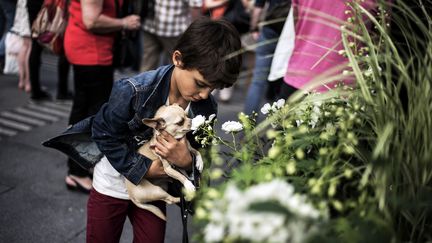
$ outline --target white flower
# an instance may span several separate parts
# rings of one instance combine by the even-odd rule
[[[206,120],[204,116],[200,115],[197,116],[192,119],[191,129],[192,131],[196,131],[201,125],[205,123],[205,119]]]
[[[285,103],[285,100],[283,99],[279,99],[279,100],[275,102],[271,105],[268,103],[265,104],[261,109],[261,113],[265,115],[270,113],[271,112],[275,112],[283,107]]]
[[[372,67],[369,67],[364,73],[365,76],[367,77],[371,77],[373,75],[373,71]],[[380,73],[381,73],[382,70],[381,67],[378,66],[377,68]]]
[[[373,75],[373,71],[371,67],[369,67],[364,73],[365,76],[367,77],[371,77]]]
[[[211,114],[206,122],[206,123],[210,123],[216,116],[215,114]]]
[[[261,113],[265,115],[269,113],[272,109],[271,105],[268,103],[266,103],[261,109]]]
[[[208,224],[205,228],[204,233],[205,231],[205,241],[208,242],[218,242],[222,240],[225,234],[223,225],[217,224]]]
[[[236,185],[232,183],[228,184],[223,196],[213,198],[212,205],[207,206],[210,210],[209,216],[210,220],[204,230],[205,238],[206,242],[219,242],[225,239],[244,240],[251,242],[291,242],[298,243],[305,242],[306,238],[313,234],[316,227],[313,222],[318,222],[323,215],[311,204],[309,204],[306,196],[296,194],[293,186],[283,180],[277,179],[272,181],[252,186],[242,192]],[[281,213],[274,212],[269,208],[264,208],[257,210],[250,207],[256,203],[265,203],[272,202],[277,203],[292,213],[288,216]]]
[[[296,121],[296,126],[299,127],[303,122],[303,120],[301,119],[297,120]]]
[[[222,126],[222,130],[226,132],[226,133],[235,132],[241,131],[243,129],[243,125],[241,123],[234,121],[226,121]]]
[[[283,99],[279,99],[279,100],[274,103],[274,104],[277,109],[281,109],[284,105],[285,104],[285,100]]]
[[[319,119],[319,115],[315,114],[317,113],[312,113],[310,117],[311,118],[309,122],[309,125],[313,128],[315,127]]]

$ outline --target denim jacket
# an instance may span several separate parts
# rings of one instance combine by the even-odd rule
[[[165,104],[169,94],[170,80],[170,74],[175,66],[167,65],[152,71],[145,72],[133,77],[122,79],[114,83],[109,101],[103,105],[97,114],[81,121],[74,125],[62,134],[43,143],[44,146],[55,148],[65,153],[85,168],[90,168],[105,155],[115,169],[133,183],[138,184],[146,173],[151,164],[151,160],[137,152],[138,147],[144,142],[150,139],[153,131],[142,123],[143,118],[152,118],[159,107]],[[217,104],[210,94],[208,99],[190,103],[189,117],[194,117],[198,115],[209,116],[217,113]],[[187,137],[193,147],[198,147],[191,133],[187,133]]]

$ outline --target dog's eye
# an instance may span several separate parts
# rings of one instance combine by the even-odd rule
[[[183,125],[185,120],[183,118],[178,122],[177,123],[178,126],[182,126]]]

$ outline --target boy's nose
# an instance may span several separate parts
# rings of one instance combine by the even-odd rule
[[[199,93],[200,98],[203,99],[207,99],[212,90],[210,87],[208,87],[204,89]]]

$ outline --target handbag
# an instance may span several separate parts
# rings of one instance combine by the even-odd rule
[[[5,63],[3,71],[4,74],[19,74],[18,57],[19,52],[22,47],[23,43],[22,37],[19,36],[12,32],[8,32],[6,35],[5,42],[5,47],[6,51],[5,56]]]
[[[279,79],[284,77],[288,68],[289,61],[294,49],[295,40],[295,36],[294,17],[293,10],[292,7],[286,19],[280,36],[273,56],[270,72],[268,77],[268,81],[275,81]]]
[[[113,46],[113,67],[118,68],[122,68],[131,67],[138,62],[140,57],[138,52],[135,50],[138,50],[139,38],[137,31],[131,31],[123,30],[116,33],[116,34]],[[121,9],[118,0],[115,0],[115,5],[117,14],[118,19],[119,18],[123,17],[129,14],[129,12],[134,7],[125,0]]]
[[[240,34],[243,34],[249,32],[250,22],[250,15],[247,11],[243,5],[242,1],[238,0],[230,0],[227,9],[226,9],[223,17],[232,24],[233,24]]]
[[[63,53],[63,38],[67,23],[67,0],[45,0],[43,5],[32,25],[32,38],[35,38],[38,42],[40,44],[56,54],[60,54]]]
[[[123,31],[117,35],[113,47],[113,66],[116,68],[121,68],[132,67],[137,61],[139,57],[136,44],[138,40],[138,36],[131,33],[124,33],[127,31]]]

